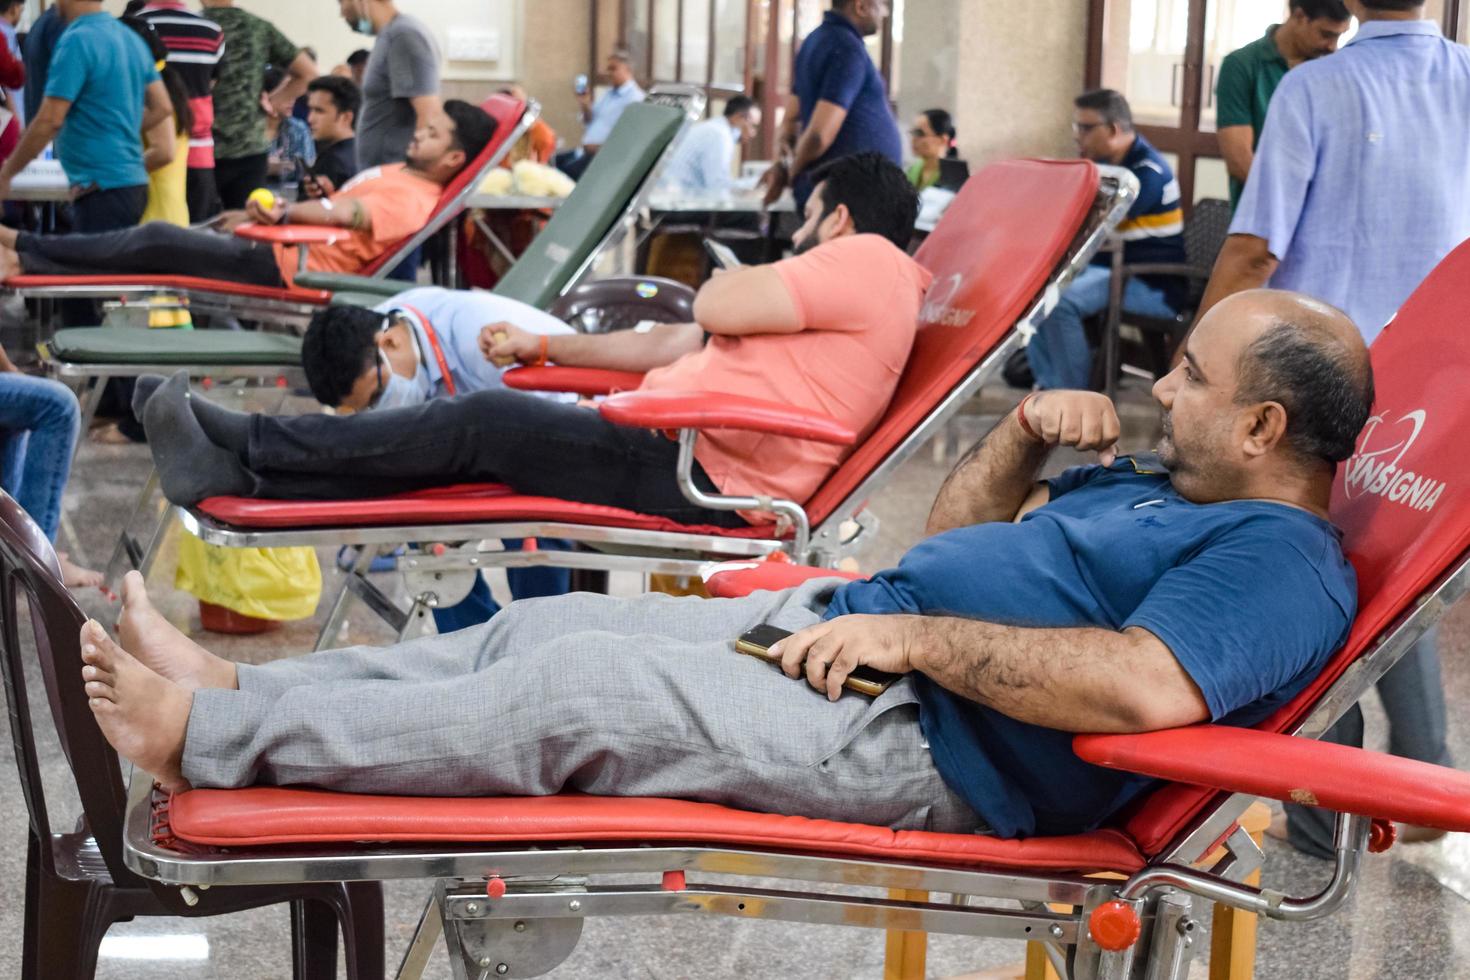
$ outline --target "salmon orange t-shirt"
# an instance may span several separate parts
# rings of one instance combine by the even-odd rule
[[[345,202],[359,200],[370,215],[371,227],[367,230],[353,232],[345,239],[331,246],[312,246],[307,253],[307,270],[357,274],[392,246],[422,229],[435,210],[444,188],[431,180],[399,163],[370,168],[359,173],[330,198],[335,208],[351,207]],[[294,281],[298,260],[295,246],[276,244],[273,248],[282,279],[289,285]]]
[[[681,390],[719,392],[778,402],[829,416],[866,436],[877,425],[894,392],[912,348],[921,302],[932,275],[886,239],[872,233],[839,238],[772,266],[787,288],[796,307],[801,328],[797,333],[712,336],[703,349],[648,373],[640,390]],[[722,494],[765,495],[805,502],[848,454],[851,448],[780,436],[732,431],[701,433],[694,456]],[[753,521],[770,520],[770,514],[743,514]]]

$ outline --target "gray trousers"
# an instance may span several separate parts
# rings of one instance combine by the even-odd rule
[[[679,797],[765,811],[903,828],[965,833],[981,828],[980,819],[942,781],[923,742],[915,693],[906,678],[875,700],[846,691],[837,703],[768,664],[733,652],[732,640],[761,622],[795,630],[818,622],[838,582],[822,579],[791,590],[722,601],[650,595],[626,600],[584,593],[516,602],[481,626],[388,648],[357,647],[239,668],[239,690],[196,691],[183,752],[183,775],[196,787],[303,784],[343,791],[407,795],[544,795],[570,789],[598,795]]]

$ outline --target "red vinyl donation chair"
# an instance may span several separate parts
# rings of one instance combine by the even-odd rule
[[[1090,833],[1019,840],[892,830],[675,800],[562,796],[496,799],[371,797],[299,788],[196,790],[164,798],[144,776],[133,779],[125,843],[128,866],[146,877],[188,889],[287,882],[431,877],[438,882],[408,959],[444,932],[459,976],[532,976],[551,968],[571,952],[586,915],[714,914],[1045,941],[1067,977],[1186,977],[1196,906],[1213,902],[1288,921],[1330,914],[1350,893],[1363,852],[1392,845],[1392,820],[1470,832],[1470,774],[1314,740],[1371,686],[1470,586],[1470,459],[1462,450],[1470,414],[1458,381],[1470,367],[1470,338],[1460,324],[1470,264],[1467,242],[1427,279],[1372,348],[1378,395],[1374,416],[1335,485],[1331,509],[1360,582],[1359,612],[1349,639],[1312,685],[1255,730],[1203,725],[1139,735],[1077,736],[1073,748],[1087,762],[1157,777],[1156,790]],[[1339,809],[1335,874],[1318,894],[1306,898],[1241,884],[1260,865],[1261,853],[1236,822],[1258,796]],[[76,677],[75,637],[51,637],[52,677]],[[850,894],[854,885],[928,891],[932,899],[878,899]],[[705,875],[781,877],[787,887],[767,889],[697,880]],[[647,875],[644,884],[596,884],[599,875]],[[1085,876],[1113,872],[1121,881]]]

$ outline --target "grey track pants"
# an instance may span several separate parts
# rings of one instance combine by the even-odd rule
[[[980,828],[980,820],[942,781],[921,738],[915,694],[906,678],[875,700],[847,692],[833,704],[803,681],[790,680],[772,666],[733,652],[732,639],[761,622],[793,630],[818,622],[837,583],[828,580],[727,601],[649,595],[630,600],[583,594],[517,602],[482,626],[389,648],[352,648],[239,668],[239,691],[196,691],[183,756],[184,775],[195,787],[304,784],[345,791],[409,795],[542,795],[570,789],[600,795],[681,797],[764,811],[906,828],[965,833]]]

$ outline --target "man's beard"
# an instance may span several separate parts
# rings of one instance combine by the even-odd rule
[[[805,254],[821,244],[818,234],[814,231],[804,238],[793,243],[793,256],[799,256]]]
[[[1179,470],[1179,457],[1178,448],[1173,439],[1173,429],[1171,413],[1165,411],[1161,417],[1163,434],[1156,448],[1156,452],[1162,464],[1171,471]]]

